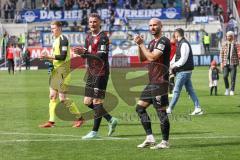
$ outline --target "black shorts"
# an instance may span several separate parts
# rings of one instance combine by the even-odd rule
[[[87,97],[103,99],[105,98],[105,93],[107,86],[109,76],[108,74],[103,76],[94,76],[90,74],[89,74],[87,78],[85,89],[85,96]]]
[[[141,100],[150,104],[154,104],[152,105],[156,108],[164,107],[169,105],[168,94],[168,90],[165,88],[169,86],[167,86],[163,88],[162,87],[158,85],[148,84],[144,89],[142,93],[141,92],[140,100]]]

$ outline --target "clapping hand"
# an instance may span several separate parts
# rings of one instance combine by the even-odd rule
[[[143,44],[144,43],[143,36],[139,35],[136,35],[134,38],[134,42],[138,45]]]
[[[82,47],[76,47],[73,49],[74,53],[75,54],[80,55],[85,53],[87,50],[86,48]]]

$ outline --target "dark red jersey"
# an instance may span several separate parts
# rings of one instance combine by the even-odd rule
[[[171,49],[170,40],[164,36],[157,40],[155,40],[155,39],[150,42],[148,46],[148,49],[152,52],[156,49],[161,51],[162,53],[162,54],[157,60],[150,62],[148,67],[149,77],[150,83],[155,84],[161,83],[164,81],[168,81],[168,71],[170,60],[170,51]]]
[[[109,39],[106,33],[104,32],[100,32],[96,35],[92,35],[92,33],[88,34],[85,41],[85,48],[87,49],[87,53],[91,54],[90,55],[90,56],[87,60],[88,68],[88,72],[93,75],[99,76],[103,76],[109,74],[109,64],[108,60],[109,48]]]
[[[12,47],[8,47],[7,50],[6,58],[9,59],[14,59],[14,48]]]

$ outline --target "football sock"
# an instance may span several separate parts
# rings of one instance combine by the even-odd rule
[[[55,120],[55,110],[57,105],[57,101],[56,100],[52,100],[52,98],[49,103],[49,120],[50,122],[54,122]]]
[[[102,116],[106,114],[106,110],[104,109],[102,104],[94,104],[93,106],[95,107],[93,108],[95,112],[94,119],[94,125],[92,131],[96,131],[97,132],[100,126],[101,120],[102,120]]]
[[[162,110],[161,108],[156,108],[157,114],[160,120],[160,126],[162,134],[162,139],[168,141],[169,137],[170,124],[169,121],[168,116],[166,112],[166,110]]]
[[[136,110],[137,114],[138,112],[138,116],[139,116],[143,127],[147,135],[151,135],[152,134],[151,121],[149,116],[147,112],[146,113],[146,108],[140,105],[137,105]]]
[[[215,86],[215,95],[217,95],[217,86]]]
[[[213,85],[210,89],[210,94],[211,96],[214,88]]]
[[[106,112],[103,116],[108,122],[112,119],[112,116]],[[93,103],[92,102],[91,104],[87,106],[91,109],[95,108],[94,107]]]

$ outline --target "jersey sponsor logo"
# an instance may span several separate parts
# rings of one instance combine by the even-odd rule
[[[161,44],[158,44],[156,48],[160,50],[164,50],[165,46],[166,45],[159,43]]]
[[[100,48],[101,51],[106,51],[106,45],[101,45]]]
[[[62,51],[67,51],[67,46],[63,46],[62,49]]]

